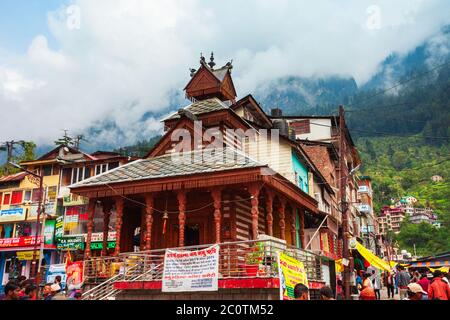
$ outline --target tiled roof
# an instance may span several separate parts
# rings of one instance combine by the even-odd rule
[[[22,172],[20,172],[18,173],[6,176],[4,176],[0,177],[0,183],[6,182],[19,181],[24,179],[27,174],[28,173]]]
[[[229,107],[227,105],[217,98],[213,98],[209,99],[198,101],[187,106],[188,107],[182,108],[190,112],[195,115],[199,115],[205,113],[206,113],[217,110],[226,109]],[[164,120],[175,119],[180,117],[178,113],[177,112],[162,120]]]
[[[171,177],[191,175],[203,173],[210,173],[231,170],[260,167],[265,166],[255,161],[243,154],[231,149],[224,149],[215,153],[198,151],[188,152],[178,159],[172,158],[171,154],[145,159],[138,160],[104,173],[70,186],[70,188],[85,187],[124,182],[146,180]]]

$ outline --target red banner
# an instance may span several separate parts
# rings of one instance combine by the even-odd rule
[[[26,236],[28,237],[12,238],[0,239],[0,248],[19,247],[27,247],[35,245],[36,236]],[[42,236],[41,235],[38,239],[37,244],[40,244],[42,240]]]

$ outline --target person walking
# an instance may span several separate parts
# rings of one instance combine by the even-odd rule
[[[376,297],[377,300],[381,300],[381,296],[380,292],[381,288],[381,280],[377,270],[372,270],[372,274],[371,278]]]
[[[427,294],[424,294],[423,300],[428,300],[428,291],[430,282],[427,276],[427,273],[425,272],[423,273],[422,274],[420,280],[417,282],[422,288],[426,293]]]
[[[433,274],[434,278],[433,279],[430,283],[428,291],[428,298],[431,300],[449,300],[450,298],[450,286],[442,279],[443,275],[441,271],[440,270],[436,270]]]
[[[395,289],[395,285],[394,272],[392,271],[387,273],[386,281],[386,285],[387,289],[388,299],[394,299]]]
[[[406,269],[405,268],[401,266],[399,266],[399,272],[397,275],[397,279],[398,287],[400,291],[400,300],[402,300],[407,297],[407,287],[410,282],[411,278],[408,272],[404,270]]]

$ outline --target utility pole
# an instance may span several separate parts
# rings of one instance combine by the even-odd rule
[[[339,149],[340,173],[340,184],[339,186],[341,202],[342,223],[343,241],[343,258],[350,262],[349,255],[349,244],[348,219],[348,215],[347,211],[348,204],[346,200],[346,190],[347,178],[345,158],[345,133],[344,110],[343,106],[339,106],[339,133],[340,135],[339,140],[340,144]],[[344,271],[343,280],[345,299],[349,301],[351,297],[350,286],[350,268],[351,264],[349,263],[346,265],[344,265]]]

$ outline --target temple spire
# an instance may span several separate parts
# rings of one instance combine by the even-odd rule
[[[210,62],[208,64],[211,69],[213,69],[216,64],[214,61],[214,54],[215,53],[211,52]]]

